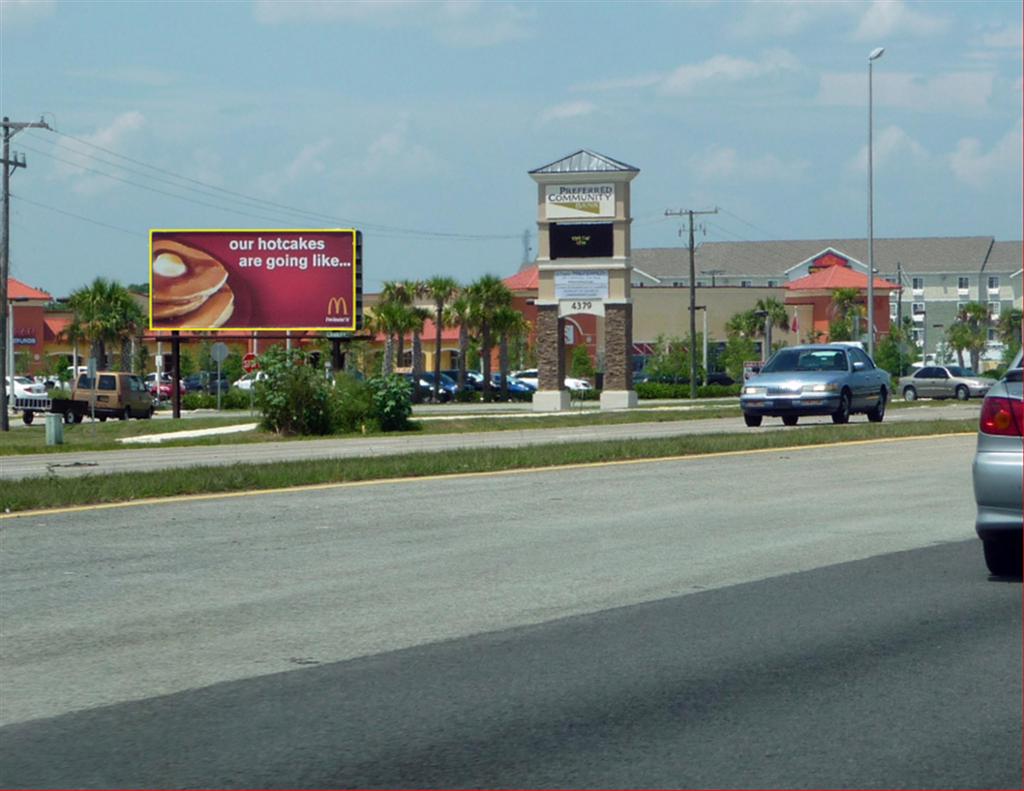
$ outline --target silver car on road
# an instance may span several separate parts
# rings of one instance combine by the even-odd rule
[[[902,379],[900,383],[902,394],[905,400],[912,401],[920,397],[941,398],[955,398],[965,401],[972,397],[983,397],[995,383],[994,379],[977,375],[971,369],[952,365],[948,366],[924,366],[910,377]]]
[[[979,420],[978,441],[972,469],[974,492],[977,507],[976,530],[983,543],[985,561],[990,573],[999,576],[1020,576],[1022,569],[1022,537],[1024,533],[1022,507],[1022,478],[1024,474],[1024,397],[1022,393],[1021,353],[1019,353],[1004,377],[989,390],[983,403]]]
[[[778,416],[787,425],[795,425],[801,415],[831,415],[833,423],[848,423],[851,413],[866,413],[871,422],[883,421],[891,386],[890,376],[885,370],[878,368],[867,353],[856,345],[835,343],[785,347],[777,351],[759,372],[745,383],[741,391],[740,403],[747,427],[759,426],[764,416]]]

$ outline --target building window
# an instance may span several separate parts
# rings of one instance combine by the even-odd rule
[[[912,313],[914,321],[924,321],[926,311],[925,308],[925,303],[921,302],[914,302],[912,305]]]
[[[958,315],[962,313],[968,303],[966,302],[958,301],[956,310]]]
[[[967,295],[969,292],[969,277],[958,277],[958,293],[961,295]]]
[[[742,280],[741,279],[740,286],[745,288],[753,286],[752,285],[752,281],[750,280]]]
[[[768,280],[767,284],[769,288],[770,287],[778,287],[778,281],[776,280]]]
[[[991,344],[998,340],[997,335],[997,330],[994,328],[988,328],[988,340]]]
[[[1000,288],[1000,280],[998,276],[988,276],[988,289],[989,293],[998,293]]]
[[[923,341],[924,335],[923,329],[913,329],[913,340],[915,344],[920,346],[923,345]]]
[[[996,301],[992,302],[988,302],[989,306],[990,318],[994,321],[999,319],[1001,310],[1000,302]]]
[[[915,294],[919,294],[923,292],[924,286],[924,282],[923,277],[912,277],[912,289]]]

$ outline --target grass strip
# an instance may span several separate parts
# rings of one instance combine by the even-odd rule
[[[827,425],[753,434],[748,432],[678,436],[659,439],[600,441],[545,445],[510,449],[485,448],[362,458],[201,467],[66,478],[52,477],[0,483],[0,511],[12,513],[52,508],[266,489],[283,489],[295,486],[525,469],[639,459],[646,459],[829,444],[842,442],[976,432],[976,419],[877,424]]]
[[[670,422],[723,418],[740,419],[742,413],[736,400],[725,403],[699,403],[693,408],[689,404],[652,406],[630,410],[600,411],[592,410],[543,414],[494,415],[452,415],[439,420],[443,413],[414,416],[414,434],[443,434],[485,431],[520,430],[524,428],[561,428],[585,425],[617,425],[633,423]],[[259,416],[236,412],[217,416],[205,416],[178,420],[89,422],[64,427],[64,445],[46,446],[44,427],[18,428],[0,436],[0,456],[45,453],[61,453],[135,448],[144,446],[118,442],[119,438],[211,428],[259,421]],[[160,447],[226,445],[317,439],[309,436],[286,437],[258,430],[211,436],[167,439],[159,443]],[[943,406],[942,401],[916,402],[911,405],[896,400],[888,408]],[[323,439],[340,439],[346,435],[331,435]]]

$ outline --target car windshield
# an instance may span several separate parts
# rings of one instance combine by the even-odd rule
[[[847,371],[846,353],[842,350],[824,349],[780,349],[762,369],[760,373],[772,373],[818,371]]]

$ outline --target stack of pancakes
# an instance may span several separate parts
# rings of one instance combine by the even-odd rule
[[[227,283],[227,271],[221,263],[205,252],[171,240],[159,240],[152,243],[152,323],[163,328],[212,328],[221,326],[230,318],[234,309],[234,295]]]

